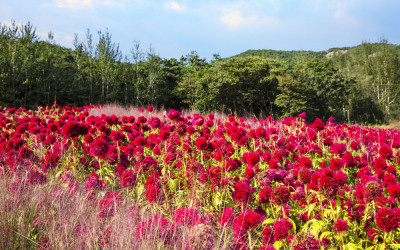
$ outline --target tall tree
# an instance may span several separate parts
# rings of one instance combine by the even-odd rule
[[[101,84],[101,97],[100,102],[104,103],[109,101],[108,97],[110,85],[114,84],[115,77],[117,72],[115,67],[116,61],[120,61],[122,58],[122,54],[119,49],[119,45],[112,41],[112,37],[108,30],[103,33],[98,30],[99,40],[95,51],[97,62],[98,70],[100,78]]]

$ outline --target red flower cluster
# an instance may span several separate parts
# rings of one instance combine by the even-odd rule
[[[284,220],[276,221],[274,222],[273,227],[273,232],[274,240],[276,241],[288,238],[289,232],[293,227],[293,224],[287,219],[282,219]]]
[[[290,199],[290,192],[287,186],[278,186],[273,189],[271,195],[271,202],[277,205],[282,205],[287,204]]]
[[[348,222],[344,220],[340,219],[339,219],[335,222],[334,226],[334,230],[339,233],[347,231],[349,227],[348,224]]]
[[[388,232],[396,230],[400,225],[400,209],[396,207],[392,209],[390,208],[381,208],[377,213],[375,219],[377,227],[383,231]]]

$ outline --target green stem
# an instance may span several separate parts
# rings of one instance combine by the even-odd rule
[[[249,243],[249,248],[252,249],[253,249],[252,246],[252,241],[251,232],[250,231],[246,232],[248,233]]]

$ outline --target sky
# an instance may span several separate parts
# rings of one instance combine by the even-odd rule
[[[112,0],[0,0],[0,24],[9,25],[13,19],[18,24],[32,23],[42,40],[46,40],[50,30],[53,34],[57,44],[72,48],[75,33],[82,41],[88,28],[96,39],[98,31],[110,31],[113,42],[118,43],[124,55],[129,55],[136,40],[144,51],[148,51],[151,46],[161,58],[179,58],[195,50],[203,59],[211,60],[213,54],[219,53],[221,57],[229,57],[250,49],[301,50],[323,51],[333,47],[356,46],[364,41],[377,42],[383,38],[394,44],[400,44],[400,0],[233,0],[229,1],[225,0]]]

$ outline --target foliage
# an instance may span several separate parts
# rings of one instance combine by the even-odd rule
[[[400,46],[389,44],[384,38],[378,43],[365,42],[359,46],[342,48],[333,48],[322,52],[301,51],[250,50],[230,58],[222,58],[216,53],[212,61],[208,62],[194,51],[178,59],[163,59],[151,47],[144,51],[139,42],[135,40],[130,55],[123,55],[109,31],[98,31],[95,37],[88,29],[83,39],[76,35],[71,49],[58,46],[51,31],[46,41],[40,41],[32,24],[18,25],[14,22],[10,25],[0,25],[0,106],[35,108],[41,105],[53,105],[55,98],[60,105],[79,106],[90,104],[116,103],[128,106],[132,104],[136,106],[154,105],[158,108],[195,109],[204,112],[213,111],[242,114],[249,114],[259,117],[270,115],[281,117],[292,116],[305,111],[310,117],[328,119],[331,115],[338,121],[355,122],[367,124],[386,123],[400,118],[400,69]]]
[[[271,65],[275,63],[270,60],[257,57],[238,58],[238,57],[222,61],[213,63],[209,69],[202,74],[195,80],[196,92],[196,102],[194,106],[197,110],[204,112],[221,110],[230,113],[236,112],[239,114],[243,114],[247,112],[258,115],[264,112],[264,114],[273,114],[277,111],[273,102],[276,96],[278,82],[276,76],[272,72]]]

